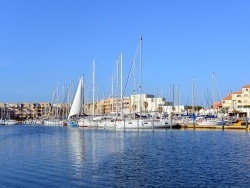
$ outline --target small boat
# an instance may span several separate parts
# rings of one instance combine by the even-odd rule
[[[19,122],[15,120],[10,119],[6,120],[5,119],[1,119],[0,122],[1,125],[12,125],[20,123]]]
[[[63,124],[62,120],[56,119],[48,119],[43,121],[43,125],[48,126],[61,126]]]
[[[69,121],[68,120],[67,125],[73,127],[78,127],[79,126],[77,121]],[[66,126],[65,124],[64,126]]]
[[[216,118],[208,119],[204,118],[200,118],[200,119],[196,121],[197,125],[225,125],[229,122],[226,120]]]

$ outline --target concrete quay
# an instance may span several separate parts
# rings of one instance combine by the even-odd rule
[[[199,125],[187,124],[185,125],[181,125],[180,124],[181,128],[186,129],[210,129],[225,130],[250,130],[249,127],[250,126],[234,125],[223,125],[225,126],[219,125]]]

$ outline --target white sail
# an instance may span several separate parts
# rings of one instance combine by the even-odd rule
[[[81,76],[74,98],[70,111],[69,116],[68,114],[68,119],[71,119],[69,118],[75,115],[79,115],[81,112],[82,108],[83,96],[82,98],[83,94],[83,76]]]

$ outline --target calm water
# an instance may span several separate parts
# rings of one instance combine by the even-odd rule
[[[16,125],[12,126],[0,126],[0,150],[1,154],[0,163],[0,187],[119,187],[213,187],[250,187],[250,132],[243,131],[189,130],[179,130],[131,131],[111,131],[99,129],[89,129],[65,127],[36,126],[28,125]]]

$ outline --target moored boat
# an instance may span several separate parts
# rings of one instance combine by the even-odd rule
[[[197,125],[225,125],[229,122],[227,120],[215,118],[209,119],[204,118],[200,118],[200,119],[196,121]]]
[[[12,125],[20,123],[19,122],[15,120],[9,119],[7,120],[1,119],[0,122],[1,125]]]

